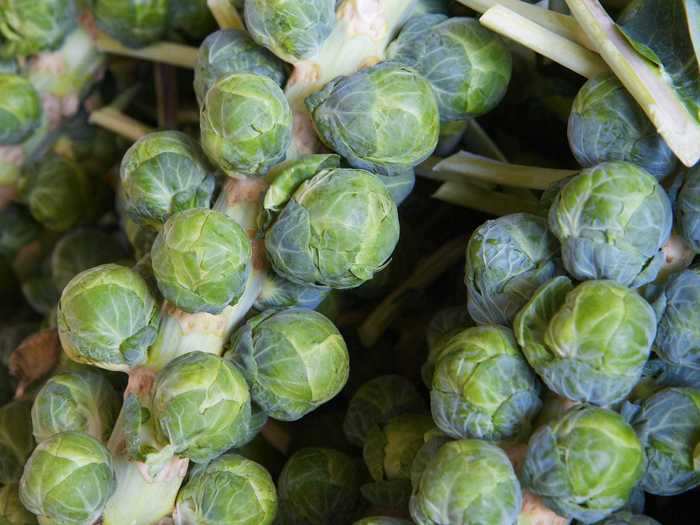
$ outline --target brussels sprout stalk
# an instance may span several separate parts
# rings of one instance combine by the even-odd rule
[[[433,194],[433,198],[452,204],[484,212],[495,216],[499,216],[522,212],[527,213],[537,214],[542,212],[540,202],[533,198],[524,198],[518,195],[507,194],[501,191],[494,191],[484,188],[482,184],[463,182],[459,183],[453,182],[446,182]]]
[[[157,62],[159,62],[190,69],[194,67],[197,59],[197,48],[180,44],[168,42],[161,42],[137,49],[130,48],[123,45],[116,40],[103,33],[99,33],[96,39],[96,45],[102,52]]]
[[[221,29],[244,29],[244,25],[240,15],[230,0],[207,0],[207,4],[218,24]]]
[[[107,106],[94,111],[90,113],[89,121],[94,124],[133,141],[137,140],[143,136],[153,131],[149,127],[126,115],[114,107]]]

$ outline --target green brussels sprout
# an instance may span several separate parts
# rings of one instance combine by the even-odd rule
[[[244,11],[246,26],[254,40],[274,53],[286,62],[295,63],[315,54],[333,30],[335,23],[335,0],[245,0]]]
[[[349,523],[359,497],[360,474],[357,462],[347,455],[332,449],[324,448],[304,448],[294,453],[286,463],[278,480],[278,490],[280,507],[279,518],[281,525],[323,525],[334,523],[340,524]]]
[[[692,368],[696,370],[700,370],[700,267],[696,266],[671,276],[658,295],[654,302],[658,323],[656,338],[654,344],[654,350],[663,360],[672,365]]]
[[[672,173],[676,165],[676,157],[637,103],[628,93],[617,77],[610,73],[606,73],[588,80],[581,89],[575,99],[568,122],[568,136],[571,150],[579,164],[584,167],[591,167],[604,162],[615,161],[626,161],[638,165],[660,180]]]
[[[159,307],[146,282],[136,271],[116,264],[106,264],[84,271],[72,279],[63,291],[59,304],[57,316],[57,325],[62,346],[68,357],[77,362],[97,366],[108,370],[127,371],[146,362],[148,348],[155,340],[159,319]]]
[[[19,488],[17,484],[9,484],[0,488],[0,523],[4,525],[37,525],[36,517],[23,506],[19,498]]]
[[[398,37],[388,48],[388,58],[414,68],[431,83],[438,105],[441,121],[462,121],[468,117],[477,117],[492,110],[504,97],[511,77],[512,63],[510,52],[500,37],[482,26],[476,19],[452,17],[439,14],[431,14],[412,18],[405,24]]]
[[[394,417],[381,426],[372,428],[366,438],[363,449],[363,456],[371,476],[375,481],[399,479],[410,480],[411,468],[413,460],[419,449],[424,445],[424,435],[435,428],[430,415],[410,414],[405,414]]]
[[[206,463],[229,449],[240,444],[247,437],[251,414],[251,403],[249,390],[244,378],[232,364],[215,355],[195,351],[180,356],[169,363],[158,375],[153,389],[152,414],[158,436],[170,446],[177,455],[188,458],[197,463]]]
[[[626,511],[621,511],[610,516],[606,519],[598,523],[598,525],[661,525],[658,521],[650,517],[633,513]]]
[[[559,257],[559,245],[555,237],[549,232],[544,218],[525,213],[517,213],[490,220],[478,227],[471,236],[466,249],[465,284],[467,288],[469,314],[479,324],[495,324],[510,325],[515,316],[538,287],[562,272]]]
[[[120,170],[121,187],[126,213],[139,224],[150,226],[157,229],[174,213],[192,208],[208,208],[214,188],[214,179],[210,172],[210,168],[198,144],[184,133],[174,131],[148,133],[132,145],[122,159]]]
[[[348,441],[357,446],[364,446],[368,436],[373,429],[383,426],[393,418],[402,414],[423,414],[426,409],[424,401],[413,384],[408,380],[398,375],[383,375],[370,380],[362,385],[353,396],[350,401],[343,425],[343,429]]]
[[[567,277],[557,277],[539,288],[514,320],[515,335],[528,361],[550,389],[567,399],[605,406],[623,400],[639,381],[656,333],[656,316],[651,306],[637,293],[612,281],[587,281],[575,287]]]
[[[250,240],[235,220],[218,211],[199,208],[178,213],[169,218],[156,238],[151,250],[153,271],[162,295],[179,308],[188,312],[203,312],[217,314],[230,304],[235,304],[243,294],[251,267],[252,248]]]
[[[316,309],[325,299],[331,291],[329,288],[324,288],[294,283],[283,278],[273,271],[268,271],[265,276],[261,291],[256,300],[254,307],[259,311],[263,311],[274,308],[290,308],[299,307],[312,309]]]
[[[643,169],[627,162],[608,162],[582,171],[565,184],[554,200],[549,212],[549,228],[561,242],[563,263],[568,273],[578,280],[595,279],[611,279],[627,286],[637,287],[655,280],[664,259],[661,249],[671,235],[672,213],[669,198],[657,181]]]
[[[175,525],[205,524],[212,525],[268,525],[274,522],[277,511],[277,495],[274,483],[269,473],[259,464],[236,454],[228,454],[218,458],[201,469],[195,471],[178,495],[174,516]]]
[[[278,311],[270,310],[254,317],[232,335],[230,349],[225,355],[243,374],[250,385],[252,398],[261,408],[273,418],[288,421],[297,420],[337,395],[346,383],[349,373],[349,354],[343,338],[331,321],[321,314],[301,307]]]
[[[36,90],[29,81],[18,75],[0,73],[0,91],[3,95],[0,101],[0,144],[18,144],[25,140],[39,125],[42,113],[41,100]]]
[[[169,2],[170,15],[169,24],[169,34],[177,40],[182,39],[189,41],[196,41],[200,40],[208,35],[218,27],[206,0],[190,0],[183,2],[177,1],[173,2]]]
[[[431,392],[431,412],[436,425],[449,436],[456,438],[474,438],[490,440],[502,440],[526,435],[530,431],[531,422],[541,407],[539,382],[520,351],[510,328],[492,325],[469,328],[452,337],[442,348],[433,376]]]
[[[20,181],[18,189],[20,198],[28,207],[33,217],[46,228],[53,231],[63,232],[95,218],[99,201],[96,197],[97,183],[77,163],[62,157],[52,155],[42,160],[39,165],[26,168]]]
[[[41,523],[82,524],[94,523],[101,515],[107,501],[116,489],[116,478],[110,452],[98,441],[89,435],[77,432],[64,432],[53,436],[38,445],[27,462],[20,483],[20,498],[25,507],[38,516]]]
[[[207,91],[201,104],[200,121],[202,146],[209,159],[227,174],[264,175],[269,168],[283,160],[291,143],[292,113],[284,93],[275,81],[266,76],[246,73],[234,73],[217,80]]]
[[[83,271],[102,264],[119,261],[127,258],[127,252],[115,237],[97,229],[86,228],[72,231],[63,236],[56,244],[52,252],[50,260],[51,275],[55,286],[60,292],[74,276]]]
[[[273,269],[283,277],[295,283],[338,288],[352,288],[361,285],[386,265],[399,239],[398,211],[389,193],[379,179],[370,173],[362,170],[340,169],[327,169],[320,172],[300,185],[265,235],[265,246]]]
[[[26,207],[11,202],[9,205],[0,211],[0,256],[4,256],[8,259],[13,259],[21,249],[39,238],[41,231],[41,227],[33,218]]]
[[[555,421],[538,429],[530,439],[522,474],[524,486],[543,499],[544,503],[561,516],[589,523],[599,521],[625,505],[633,490],[644,474],[645,462],[644,450],[632,427],[618,414],[610,410],[582,405],[577,405]]]
[[[101,442],[106,442],[110,435],[118,414],[121,403],[120,397],[103,375],[86,370],[56,374],[48,380],[37,394],[32,407],[31,416],[34,438],[39,443],[58,433],[70,431],[82,432],[92,436]]]
[[[478,440],[460,440],[443,444],[427,462],[415,485],[410,505],[412,519],[419,525],[433,525],[444,524],[457,525],[480,524],[507,525],[515,524],[522,504],[521,488],[509,459],[501,449],[487,442]]]
[[[168,28],[169,20],[169,0],[94,0],[92,10],[98,28],[102,30],[126,46],[135,48],[142,47],[155,42],[163,38]]]
[[[412,522],[403,519],[397,518],[386,517],[376,516],[371,517],[367,517],[353,523],[353,525],[412,525]]]
[[[22,474],[22,469],[34,446],[34,440],[32,436],[31,413],[31,401],[16,400],[0,407],[0,484],[7,484],[17,482]]]
[[[7,57],[31,55],[57,47],[62,41],[67,33],[77,25],[78,11],[75,0],[3,0],[0,12],[0,55]]]
[[[685,388],[668,388],[656,393],[641,403],[640,408],[632,418],[631,423],[643,446],[648,460],[645,473],[641,481],[641,485],[645,492],[657,495],[674,495],[682,493],[700,485],[700,474],[698,453],[700,441],[700,390]]]
[[[233,29],[224,29],[210,34],[202,43],[199,48],[198,56],[194,71],[194,89],[200,106],[204,101],[206,94],[217,81],[231,74],[246,73],[268,77],[281,87],[287,79],[287,73],[285,64],[266,49],[257,45],[245,31]]]
[[[354,167],[367,169],[388,175],[400,174],[418,164],[430,156],[437,145],[440,127],[438,105],[429,82],[413,69],[393,62],[383,62],[377,65],[362,70],[350,76],[337,78],[306,99],[306,104],[320,138],[327,146],[341,155]]]
[[[687,171],[677,197],[676,206],[676,224],[682,236],[687,242],[695,253],[700,253],[700,164]]]

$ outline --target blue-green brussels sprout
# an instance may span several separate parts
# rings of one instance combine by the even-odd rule
[[[126,46],[137,48],[153,43],[163,38],[168,28],[169,20],[169,0],[94,0],[92,10],[98,27]]]
[[[524,486],[542,498],[545,504],[563,517],[590,523],[600,520],[624,506],[644,474],[645,458],[643,447],[631,426],[618,414],[610,410],[582,405],[578,405],[553,422],[538,429],[530,439],[522,474]]]
[[[537,288],[555,276],[562,273],[557,239],[548,231],[545,219],[531,214],[517,213],[486,222],[476,229],[470,238],[466,249],[465,282],[467,289],[469,315],[479,324],[495,324],[510,325],[516,314],[529,299]]]
[[[41,226],[35,221],[26,207],[11,202],[9,205],[0,211],[0,255],[9,259],[14,259],[15,255],[23,248],[39,238],[41,231]]]
[[[108,500],[116,488],[116,478],[110,453],[104,445],[89,435],[77,432],[64,432],[53,436],[38,445],[27,462],[20,483],[20,498],[25,507],[38,516],[41,523],[72,524],[90,524],[99,519]]]
[[[106,442],[110,435],[118,414],[121,403],[121,398],[103,375],[86,370],[56,374],[48,380],[37,394],[32,407],[31,415],[34,438],[39,443],[58,433],[70,431],[82,432],[92,436],[102,442]]]
[[[250,394],[245,379],[232,364],[220,357],[211,354],[195,351],[180,356],[169,363],[158,375],[153,390],[152,413],[158,437],[170,446],[175,454],[186,457],[198,463],[206,463],[231,448],[240,445],[248,436],[248,428],[251,416],[251,405]]]
[[[208,35],[217,28],[216,22],[208,5],[207,0],[189,0],[187,1],[170,1],[168,6],[170,11],[169,16],[169,34],[176,39],[183,39],[189,41],[198,41]]]
[[[36,90],[29,81],[20,76],[12,74],[0,74],[0,91],[2,95],[0,102],[0,144],[18,144],[25,140],[39,125],[42,113],[42,107],[40,98]]]
[[[411,518],[419,525],[438,525],[442,524],[459,525],[483,524],[494,525],[515,525],[522,503],[522,491],[510,460],[500,448],[487,442],[478,440],[460,440],[443,444],[426,463],[414,485],[410,505]]]
[[[607,162],[581,172],[566,183],[556,197],[549,211],[549,228],[561,242],[563,263],[568,273],[578,280],[595,279],[611,279],[627,286],[637,287],[655,280],[664,260],[661,248],[670,237],[672,224],[671,204],[665,191],[649,173],[633,164],[624,162]]]
[[[225,355],[244,375],[250,386],[252,399],[273,418],[288,421],[297,420],[337,395],[346,383],[349,373],[349,354],[343,338],[331,321],[316,311],[300,308],[276,311],[271,309],[254,317],[232,335],[230,349]]]
[[[663,287],[654,302],[658,320],[658,327],[653,350],[665,361],[673,365],[700,369],[700,267],[693,267],[672,276]]]
[[[286,463],[278,480],[278,490],[280,507],[279,518],[282,525],[324,525],[334,523],[342,524],[350,521],[359,497],[360,474],[357,462],[347,455],[332,449],[324,448],[304,448],[294,453]]]
[[[360,387],[350,400],[343,425],[343,429],[348,441],[357,446],[363,446],[370,432],[384,425],[394,417],[404,414],[423,414],[426,409],[425,403],[414,385],[408,380],[398,375],[385,375],[369,380]]]
[[[504,96],[511,77],[512,63],[510,52],[499,36],[482,26],[476,19],[452,17],[439,14],[433,14],[411,18],[388,50],[388,58],[414,68],[431,83],[437,101],[441,121],[460,121],[470,117],[477,117],[493,109]]]
[[[382,182],[372,174],[363,170],[341,169],[323,170],[299,186],[265,234],[265,246],[273,269],[283,277],[295,283],[336,288],[355,288],[370,279],[386,265],[399,239],[398,211],[394,202]]]
[[[659,388],[666,387],[691,387],[700,390],[700,369],[685,366],[673,365],[661,359],[657,358],[648,360],[643,373],[643,380],[652,382],[654,386]]]
[[[660,391],[642,402],[640,407],[631,422],[646,452],[648,464],[640,485],[646,492],[658,495],[676,495],[700,485],[699,453],[700,435],[700,390],[685,388],[669,388]]]
[[[700,163],[696,167],[689,169],[685,175],[683,183],[678,193],[676,204],[676,212],[677,226],[683,238],[687,241],[691,248],[696,253],[700,253]]]
[[[21,201],[28,206],[33,217],[46,228],[53,231],[63,232],[95,218],[99,202],[97,195],[97,181],[84,171],[77,163],[62,157],[52,155],[42,160],[39,165],[26,168],[19,182],[18,188]]]
[[[99,265],[118,261],[127,258],[127,253],[116,237],[94,228],[85,228],[71,231],[62,237],[56,244],[52,252],[50,260],[51,276],[55,286],[60,292],[74,276],[83,271]]]
[[[402,173],[423,161],[433,153],[438,141],[440,127],[438,105],[430,83],[415,70],[394,62],[383,62],[375,66],[364,69],[350,76],[337,78],[306,99],[306,104],[320,138],[327,146],[341,155],[354,167],[366,169],[389,175]]]
[[[650,517],[633,513],[626,511],[622,511],[614,514],[597,524],[600,525],[661,525],[658,521]]]
[[[576,286],[566,277],[557,277],[539,288],[514,320],[515,335],[528,361],[550,389],[567,399],[604,406],[623,400],[638,382],[649,356],[656,332],[656,316],[651,306],[638,293],[612,281],[588,281]]]
[[[245,232],[235,220],[218,211],[200,208],[178,213],[169,218],[156,238],[151,250],[152,267],[159,288],[164,297],[181,309],[188,312],[205,312],[218,315],[228,305],[235,304],[244,292],[251,266],[252,248],[250,240]]]
[[[316,309],[325,299],[331,291],[329,288],[324,288],[294,283],[283,278],[273,271],[267,271],[260,293],[257,298],[255,304],[255,308],[259,311],[264,311],[273,308],[288,308],[299,307],[312,309]]]
[[[58,307],[57,324],[62,346],[65,352],[72,360],[110,370],[127,371],[146,362],[148,349],[155,339],[159,321],[159,307],[146,282],[137,272],[126,267],[114,264],[106,264],[84,271],[72,279],[63,291]]]
[[[0,484],[8,484],[18,481],[22,473],[23,466],[34,447],[34,440],[32,436],[31,411],[31,401],[16,400],[0,407]]]
[[[268,169],[284,159],[291,143],[292,125],[292,112],[282,89],[270,77],[249,73],[234,73],[217,80],[207,91],[201,104],[200,121],[202,147],[211,161],[227,174],[264,175]]]
[[[200,469],[194,471],[191,477],[178,494],[174,517],[175,525],[207,524],[212,525],[268,525],[274,522],[277,511],[277,492],[270,474],[259,464],[236,454],[229,454],[222,456]]]
[[[673,153],[634,99],[628,93],[622,84],[613,74],[606,73],[589,80],[583,86],[574,100],[568,123],[568,136],[571,150],[579,164],[584,167],[591,167],[604,162],[615,161],[627,161],[642,167],[660,181],[674,170],[677,161]]]
[[[315,54],[331,33],[335,25],[335,0],[245,0],[244,11],[246,26],[254,40],[274,53],[286,62],[295,63]]]
[[[32,55],[58,46],[63,40],[66,34],[76,26],[78,17],[78,10],[75,0],[3,0],[0,12],[0,55],[13,57],[17,55],[22,56]]]
[[[526,435],[530,431],[531,423],[541,406],[539,381],[520,351],[510,328],[492,325],[469,328],[450,338],[441,349],[432,379],[431,398],[431,412],[438,427],[449,436],[456,438],[474,438],[490,440],[502,440]]]
[[[236,73],[247,73],[269,77],[277,84],[281,86],[285,83],[287,75],[286,65],[266,49],[257,45],[245,31],[233,29],[226,29],[217,31],[209,35],[202,43],[199,48],[198,57],[194,72],[194,88],[199,104],[202,104],[209,89],[220,79]]]
[[[209,207],[214,187],[214,179],[210,172],[210,168],[198,144],[188,136],[183,133],[175,131],[161,131],[147,134],[132,145],[127,151],[122,160],[120,170],[121,187],[126,212],[135,222],[158,229],[173,213],[192,208]]]
[[[9,484],[0,488],[0,522],[4,525],[37,525],[36,517],[23,506],[19,498],[19,488],[17,484]]]

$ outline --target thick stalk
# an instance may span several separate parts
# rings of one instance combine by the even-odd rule
[[[90,123],[94,124],[132,141],[135,141],[154,130],[114,108],[115,107],[107,106],[91,112],[89,119]]]
[[[245,30],[244,25],[240,15],[234,6],[232,5],[231,0],[207,0],[208,7],[221,29],[234,29]]]
[[[137,49],[129,48],[103,33],[98,33],[96,40],[97,48],[106,53],[130,57],[153,62],[159,62],[190,69],[194,68],[197,59],[198,49],[194,47],[168,42],[161,42]]]
[[[449,182],[440,187],[431,197],[444,202],[476,210],[496,216],[501,216],[520,212],[536,214],[541,214],[542,210],[538,200],[486,189],[481,185],[465,182],[461,183]]]

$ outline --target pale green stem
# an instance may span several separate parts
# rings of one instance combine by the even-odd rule
[[[521,212],[525,213],[540,214],[542,210],[538,201],[534,199],[523,198],[515,195],[490,190],[476,184],[450,182],[445,184],[434,193],[432,197],[447,203],[456,205],[479,211],[496,216],[502,216]]]
[[[103,52],[155,62],[159,62],[190,69],[194,68],[197,59],[198,49],[193,47],[175,43],[167,42],[161,42],[137,49],[127,47],[103,33],[99,33],[96,39],[96,46]]]
[[[94,124],[132,141],[135,141],[147,134],[155,130],[130,117],[111,106],[107,106],[102,108],[92,111],[89,118],[90,123]]]
[[[244,30],[245,28],[240,15],[230,0],[207,0],[207,4],[218,25],[222,29],[235,29]]]

